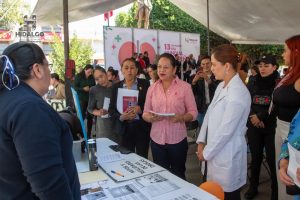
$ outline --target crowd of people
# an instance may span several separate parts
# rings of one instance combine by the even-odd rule
[[[120,71],[110,67],[106,70],[99,66],[86,65],[81,72],[76,75],[73,87],[78,93],[83,118],[87,121],[88,138],[106,137],[143,157],[148,158],[149,146],[152,152],[153,161],[185,180],[185,167],[188,148],[186,123],[197,121],[200,129],[197,140],[197,158],[202,162],[201,169],[205,180],[215,181],[223,188],[226,200],[239,200],[241,188],[247,183],[247,172],[250,172],[250,185],[245,195],[245,199],[252,199],[258,194],[260,168],[265,153],[271,176],[271,200],[285,200],[298,197],[300,191],[291,176],[300,180],[300,166],[297,171],[287,172],[290,161],[289,150],[292,147],[300,151],[299,127],[300,89],[300,35],[286,39],[282,56],[288,69],[282,78],[277,70],[278,65],[274,56],[268,55],[262,57],[252,65],[247,56],[239,53],[233,45],[225,44],[213,49],[211,56],[199,56],[197,62],[191,54],[181,61],[179,56],[166,53],[161,54],[154,64],[150,59],[147,52],[136,54],[122,62]],[[63,120],[42,98],[48,91],[49,83],[55,91],[48,98],[65,99],[64,85],[56,73],[51,74],[44,54],[38,46],[31,43],[20,42],[10,45],[1,55],[0,108],[0,135],[1,163],[6,163],[0,170],[0,197],[4,199],[80,199],[78,176],[71,149],[72,136]],[[131,97],[127,107],[120,111],[118,100],[123,92],[137,92],[137,97]],[[247,151],[248,145],[251,153],[250,170],[247,165]],[[95,121],[96,135],[92,135],[93,117]],[[249,69],[252,75],[247,78]],[[121,74],[124,79],[120,80]]]

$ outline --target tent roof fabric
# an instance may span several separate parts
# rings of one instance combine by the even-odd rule
[[[119,8],[133,2],[135,0],[68,0],[69,12],[69,21],[72,22],[96,16],[104,13],[105,12]],[[63,23],[63,0],[38,0],[36,5],[33,11],[37,16],[37,20],[40,25],[55,25]]]
[[[209,25],[211,30],[234,43],[251,44],[279,44],[284,42],[288,38],[294,35],[300,34],[299,18],[300,18],[300,0],[290,0],[286,1],[280,0],[209,0],[209,18],[210,20]],[[194,18],[204,25],[207,26],[207,0],[169,0],[174,4]]]
[[[288,38],[294,35],[300,34],[299,17],[300,19],[300,0],[290,0],[286,1],[282,0],[209,0],[209,9],[210,29],[214,32],[229,40],[234,43],[251,44],[282,44]],[[80,20],[98,15],[110,10],[116,9],[135,1],[133,0],[69,0],[69,22]],[[37,16],[38,23],[42,25],[51,25],[62,24],[63,14],[63,4],[61,0],[38,0],[34,12]],[[207,26],[207,0],[169,0],[174,4],[204,25]]]

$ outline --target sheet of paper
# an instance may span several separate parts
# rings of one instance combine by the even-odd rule
[[[147,200],[150,198],[148,198],[133,184],[129,182],[128,183],[120,184],[113,186],[105,188],[101,183],[97,182],[96,183],[90,184],[85,185],[81,187],[81,199],[84,200],[100,200],[104,199],[125,200]]]
[[[160,199],[169,200],[207,200],[218,200],[218,198],[204,191],[199,188],[183,188],[181,189],[171,193],[169,193],[160,197]]]
[[[175,113],[160,113],[152,111],[149,112],[159,116],[164,117],[168,117],[175,116]]]
[[[152,198],[157,198],[162,195],[167,193],[176,191],[177,190],[181,188],[173,181],[166,178],[166,177],[159,173],[156,173],[152,174],[137,178],[132,181],[136,183],[134,184],[137,185],[144,194],[146,194]]]
[[[108,178],[108,177],[103,171],[99,170],[95,171],[92,171],[81,173],[78,174],[80,183],[81,185],[84,184],[91,183],[93,182],[107,180]]]
[[[138,97],[139,91],[137,90],[131,90],[122,88],[118,88],[117,105],[117,109],[119,113],[123,113],[125,108],[136,105],[138,101]],[[130,101],[130,99],[134,99],[134,101]]]
[[[117,182],[125,181],[157,172],[165,170],[165,169],[154,163],[144,158],[134,154],[126,154],[128,155],[123,155],[123,160],[107,163],[99,163],[100,167],[114,180]],[[119,173],[117,174],[113,172],[117,172]],[[123,176],[117,175],[119,174]]]
[[[122,154],[121,156],[120,152],[113,152],[115,153],[105,154],[104,155],[100,153],[100,154],[97,155],[98,163],[106,163],[118,161],[123,159]]]
[[[288,143],[289,155],[289,163],[287,172],[289,176],[293,179],[295,184],[299,187],[300,187],[300,182],[297,178],[296,173],[297,169],[300,165],[300,152]]]
[[[110,102],[110,98],[106,97],[104,98],[103,109],[108,111]],[[109,114],[107,114],[102,116],[100,117],[102,118],[109,118]]]

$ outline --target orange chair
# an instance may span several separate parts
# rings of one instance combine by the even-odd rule
[[[219,199],[224,200],[224,195],[225,197],[223,189],[218,183],[212,181],[208,181],[203,183],[198,187],[209,193],[215,196]]]

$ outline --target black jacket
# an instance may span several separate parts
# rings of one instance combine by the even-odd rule
[[[108,111],[110,115],[113,119],[115,123],[114,126],[115,131],[120,134],[123,134],[124,129],[124,125],[129,122],[127,121],[120,121],[120,119],[121,113],[118,112],[117,107],[118,88],[123,88],[124,80],[123,80],[118,83],[114,84],[112,87],[112,94],[109,109],[109,111]],[[138,100],[138,104],[141,108],[141,112],[142,111],[139,115],[139,120],[146,124],[145,125],[149,130],[150,128],[150,124],[144,121],[142,117],[142,115],[146,98],[147,91],[150,85],[149,81],[142,79],[137,78],[137,88],[139,91]]]
[[[259,73],[253,78],[253,82],[251,82],[251,85],[247,85],[248,88],[251,95],[251,99],[252,99],[251,105],[250,116],[256,114],[259,119],[264,122],[265,128],[275,128],[276,126],[276,119],[274,115],[269,115],[268,111],[269,109],[270,104],[272,101],[272,94],[277,82],[278,78],[277,73],[273,73],[267,77],[261,77]],[[249,119],[248,122],[247,126],[249,127],[253,126]]]
[[[199,79],[195,85],[192,85],[192,89],[195,97],[196,105],[197,103],[197,108],[200,113],[205,113],[208,107],[207,103],[206,105],[205,88],[205,83],[204,79]],[[208,84],[210,101],[212,101],[215,91],[220,81],[216,80],[214,75],[212,74],[210,78],[211,80],[211,84]]]

